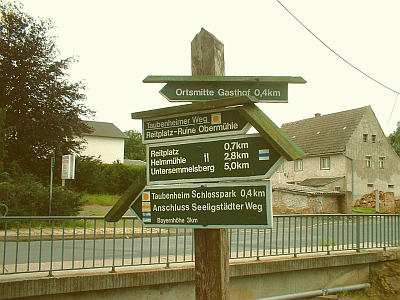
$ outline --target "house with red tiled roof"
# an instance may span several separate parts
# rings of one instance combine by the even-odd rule
[[[368,193],[378,190],[385,192],[393,192],[397,199],[400,195],[400,159],[391,146],[370,106],[324,115],[318,114],[311,118],[283,124],[281,128],[306,154],[304,158],[294,161],[285,161],[283,165],[271,178],[273,185],[283,184],[287,183],[337,191],[350,191],[353,202]]]

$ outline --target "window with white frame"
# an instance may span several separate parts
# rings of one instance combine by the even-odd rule
[[[365,155],[366,167],[368,168],[372,168],[372,156],[368,155],[366,157]]]
[[[301,159],[299,159],[294,162],[295,163],[294,170],[297,171],[302,171],[303,169],[303,160]]]
[[[372,143],[376,143],[376,135],[375,134],[371,136],[371,139]]]
[[[383,156],[379,156],[379,169],[384,169],[385,167],[385,157]]]
[[[368,134],[363,134],[363,142],[367,142],[368,140]]]
[[[320,160],[320,168],[325,170],[330,169],[330,157],[321,157]]]

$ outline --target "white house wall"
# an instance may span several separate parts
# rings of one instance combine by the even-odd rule
[[[118,160],[123,163],[124,153],[124,139],[104,137],[90,136],[86,136],[85,150],[80,155],[91,156],[96,157],[96,158],[100,156],[100,160],[105,163],[112,163]]]
[[[341,154],[328,156],[330,157],[330,169],[320,169],[320,157],[307,157],[303,158],[303,170],[295,171],[295,161],[285,161],[284,163],[283,170],[275,172],[271,179],[272,183],[277,183],[298,182],[302,181],[308,178],[321,177],[338,177],[342,176],[346,173],[345,164],[345,157]]]
[[[400,159],[391,146],[383,132],[374,114],[371,110],[361,121],[360,125],[353,134],[346,150],[346,154],[349,158],[349,167],[352,159],[354,162],[354,175],[351,171],[351,167],[348,168],[348,172],[346,176],[349,187],[351,183],[351,178],[354,178],[354,194],[355,200],[366,194],[370,193],[377,189],[386,192],[393,192],[396,198],[400,197]],[[367,169],[365,156],[372,156],[372,167]],[[385,157],[384,169],[379,168],[379,157]],[[363,141],[363,134],[367,134],[367,142]],[[375,135],[375,142],[372,141],[372,135]]]

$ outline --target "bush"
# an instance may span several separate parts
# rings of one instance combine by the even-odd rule
[[[86,191],[86,192],[94,194],[99,193],[103,193],[102,189],[101,176],[103,165],[99,158],[95,158],[91,156],[81,156],[76,158],[76,166],[75,179],[69,181],[69,184],[76,190],[80,192]]]
[[[68,184],[74,189],[79,192],[86,192],[92,194],[104,194],[119,195],[123,194],[134,181],[140,176],[145,176],[146,172],[146,166],[124,165],[118,161],[111,164],[103,164],[98,158],[90,157],[78,157],[76,165],[76,175],[74,180],[70,180]]]
[[[16,179],[5,176],[2,177],[2,182],[0,182],[0,195],[2,195],[0,201],[8,206],[8,216],[48,216],[50,208],[50,189],[39,182],[35,176],[30,174],[26,174]],[[83,206],[80,200],[81,196],[74,193],[62,187],[53,187],[51,210],[51,215],[64,216],[68,216],[77,215]]]
[[[119,194],[119,195],[123,194],[136,179],[140,176],[145,176],[146,168],[147,167],[141,166],[126,165],[116,162],[110,165],[105,165],[104,169],[102,173],[103,188],[106,193],[114,195]]]

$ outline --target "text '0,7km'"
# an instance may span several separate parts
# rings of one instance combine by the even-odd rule
[[[146,226],[160,227],[232,227],[255,226],[258,228],[261,226],[272,227],[271,191],[270,180],[257,182],[223,183],[168,185],[167,186],[161,185],[147,186],[135,200],[131,206],[131,209]]]
[[[147,178],[149,184],[159,184],[173,182],[208,182],[230,180],[242,180],[265,179],[270,177],[284,160],[281,156],[260,134],[249,134],[247,135],[230,136],[223,138],[192,140],[181,142],[157,144],[150,144],[147,148]]]

